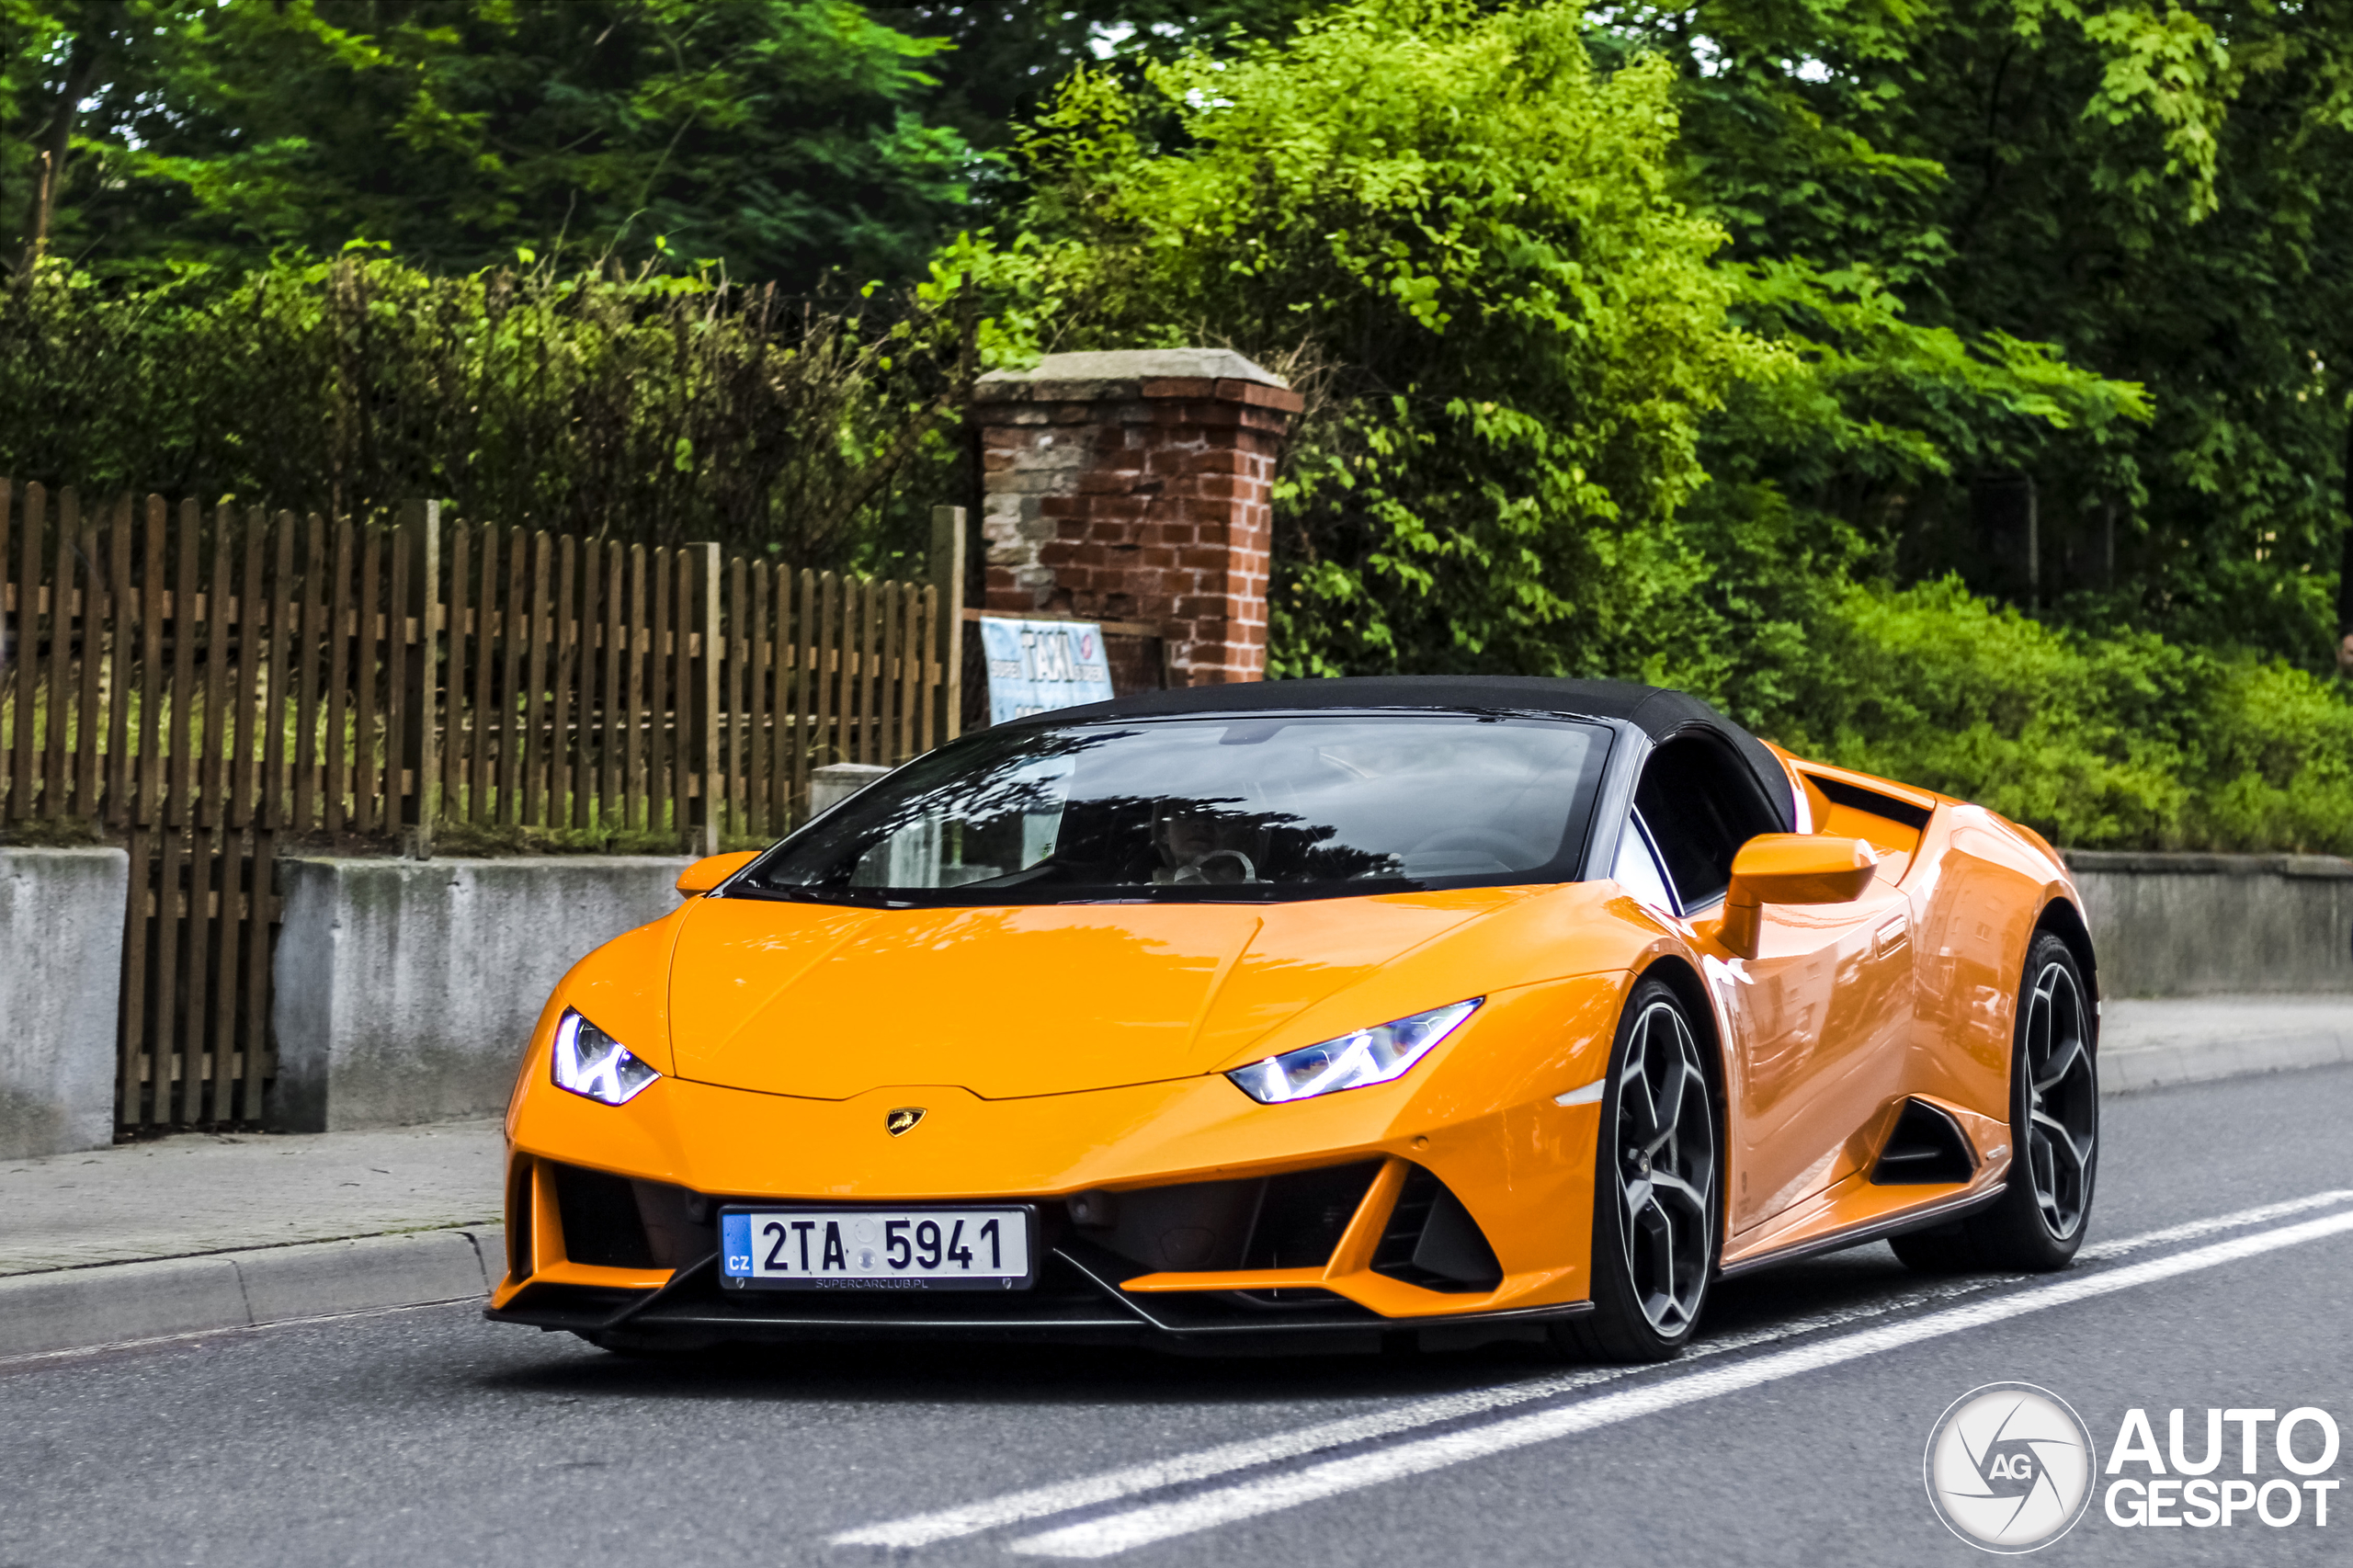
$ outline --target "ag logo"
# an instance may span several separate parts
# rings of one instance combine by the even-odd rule
[[[2029,1383],[2004,1382],[1974,1389],[1949,1406],[1932,1428],[1923,1463],[1927,1490],[1938,1517],[1963,1540],[1991,1552],[2015,1554],[2034,1551],[2064,1535],[2079,1520],[2089,1503],[2097,1459],[2088,1431],[2073,1410],[2055,1395]]]
[[[926,1115],[926,1108],[897,1108],[890,1110],[886,1116],[886,1130],[890,1135],[896,1137],[912,1130]]]

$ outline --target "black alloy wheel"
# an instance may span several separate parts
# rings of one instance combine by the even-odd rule
[[[2030,944],[2018,997],[2011,1070],[2012,1165],[2001,1197],[1989,1208],[1961,1221],[1895,1237],[1891,1245],[1907,1266],[1931,1272],[1984,1269],[2047,1272],[2067,1267],[2083,1242],[2096,1188],[2098,1140],[2097,1018],[2077,961],[2063,939],[2044,930]]]
[[[2089,1210],[2097,1154],[2097,1097],[2087,1013],[2072,962],[2052,959],[2031,983],[2024,1041],[2026,1121],[2022,1144],[2045,1234],[2054,1242],[2068,1243],[2078,1235]]]
[[[1704,1049],[1680,998],[1662,981],[1640,982],[1621,1017],[1602,1105],[1603,1127],[1598,1153],[1592,1261],[1594,1312],[1559,1324],[1554,1337],[1563,1349],[1583,1357],[1612,1361],[1656,1361],[1675,1356],[1695,1331],[1717,1263],[1720,1167],[1716,1096]]]

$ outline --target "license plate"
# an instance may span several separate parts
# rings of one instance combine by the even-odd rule
[[[1023,1207],[802,1210],[754,1208],[722,1210],[721,1219],[722,1279],[732,1288],[1027,1290],[1033,1282],[1035,1210]]]

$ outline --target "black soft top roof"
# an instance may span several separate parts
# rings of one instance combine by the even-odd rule
[[[1699,699],[1669,688],[1612,681],[1503,676],[1399,676],[1301,679],[1197,687],[1140,693],[1105,702],[1039,714],[1016,722],[1020,724],[1079,722],[1122,718],[1343,708],[1538,712],[1618,720],[1631,723],[1656,741],[1693,730],[1710,730],[1733,747],[1752,770],[1785,829],[1794,823],[1794,804],[1787,774],[1775,756],[1755,737]]]

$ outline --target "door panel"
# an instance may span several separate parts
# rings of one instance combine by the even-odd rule
[[[1714,971],[1732,1033],[1730,1231],[1735,1239],[1864,1168],[1889,1106],[1903,1094],[1915,1012],[1914,908],[1898,881],[1909,865],[1909,855],[1888,865],[1861,899],[1843,905],[1768,905],[1762,914],[1757,958],[1722,954]],[[1663,744],[1646,761],[1636,796],[1637,812],[1687,918],[1714,913],[1734,854],[1750,836],[1780,829],[1746,773],[1729,756],[1694,737]],[[1847,830],[1859,810],[1833,811],[1825,794],[1823,829]],[[1909,850],[1919,842],[1915,829],[1901,842]]]
[[[1731,1230],[1737,1235],[1855,1173],[1870,1156],[1870,1133],[1902,1089],[1915,1001],[1905,894],[1882,881],[1852,904],[1767,907],[1756,960],[1728,960],[1741,979],[1731,987],[1738,1073],[1733,1135],[1739,1172],[1732,1197]]]

